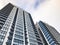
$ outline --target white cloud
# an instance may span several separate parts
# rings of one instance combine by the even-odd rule
[[[9,0],[9,2],[13,3],[13,4],[18,6],[18,7],[22,8],[27,11],[30,12],[32,9],[33,11],[33,5],[34,7],[35,0]]]
[[[8,5],[8,0],[0,0],[0,9],[2,9],[7,3]]]
[[[35,21],[39,22],[37,21],[41,20],[49,24],[50,25],[51,25],[56,28],[59,33],[60,33],[60,0],[51,0],[47,1],[44,1],[46,2],[39,4],[41,5],[37,8],[38,9],[34,11],[34,13],[31,12],[33,18],[35,23],[37,22]]]
[[[29,13],[32,9],[33,11],[33,7],[36,0],[0,0],[0,8],[3,7],[9,2],[21,8],[23,8],[23,9],[28,11]]]

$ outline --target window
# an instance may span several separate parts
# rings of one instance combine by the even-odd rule
[[[17,34],[23,35],[23,32],[15,31],[16,35]]]
[[[37,44],[30,43],[30,45],[35,45]]]
[[[17,26],[16,30],[23,32],[23,28],[18,27],[20,28],[18,28]]]
[[[0,33],[4,35],[6,34],[6,31],[1,30]]]
[[[47,39],[49,39],[47,40],[51,39],[51,37],[50,35]]]
[[[5,36],[1,35],[0,36],[0,40],[3,41]]]
[[[36,43],[37,41],[33,39],[30,39],[29,38],[30,42]]]
[[[3,42],[0,41],[0,45],[2,45]]]
[[[2,25],[0,24],[1,29],[2,27]]]
[[[1,19],[0,17],[0,21],[6,22],[5,21],[5,19]]]
[[[23,39],[23,36],[17,35],[15,33],[15,37],[21,39]]]
[[[31,35],[29,35],[30,38],[35,39],[36,39],[36,37]]]
[[[51,35],[47,34],[46,37],[49,37]]]
[[[48,40],[50,44],[53,40],[52,37],[50,40]]]
[[[16,45],[18,44],[14,44],[12,45]]]
[[[7,18],[0,15],[0,18],[6,19]]]
[[[14,39],[14,42],[21,44],[23,44],[23,41],[22,40]]]
[[[8,27],[3,27],[2,29],[7,31],[8,29]]]
[[[57,45],[55,43],[55,41],[53,41],[49,44],[53,45]]]

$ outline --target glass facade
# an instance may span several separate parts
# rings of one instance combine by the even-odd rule
[[[34,33],[34,28],[33,30],[32,24],[30,19],[29,14],[25,13],[26,15],[25,14],[26,25],[27,30],[26,28],[27,32],[28,39],[26,39],[30,42],[27,42],[31,44],[30,45],[32,45],[33,43],[33,45],[37,45],[37,42],[36,37]],[[34,39],[29,37],[30,36],[35,37],[34,38]],[[34,36],[32,36],[32,35],[33,35]],[[36,43],[34,43],[34,42],[35,42]]]
[[[43,45],[41,41],[38,33],[36,29],[35,30],[35,26],[32,19],[31,15],[25,11],[20,8],[16,8],[18,7],[12,5],[12,4],[9,3],[8,5],[3,8],[0,12],[0,45]]]
[[[40,20],[39,25],[41,28],[41,30],[43,34],[46,38],[48,43],[51,45],[56,45],[56,42],[54,38],[51,34],[48,29],[42,21],[41,22]]]
[[[33,45],[43,45],[41,42],[39,35],[35,28],[35,26],[31,17],[29,13],[25,13],[25,19],[26,23],[25,21],[26,26],[27,38],[28,44]]]
[[[0,10],[0,45],[2,45],[4,41],[6,35],[10,25],[9,25],[10,24],[10,19],[9,18],[11,17],[9,15],[13,7],[12,5],[8,5],[4,8],[2,10]],[[11,6],[8,8],[8,6]],[[8,21],[7,18],[8,18]],[[8,9],[7,8],[8,8]],[[8,10],[9,10],[9,11]],[[9,18],[8,17],[9,17]]]
[[[24,29],[23,31],[24,26],[23,23],[24,25],[23,18],[23,10],[19,9],[18,9],[16,21],[15,28],[13,41],[13,45],[24,45],[24,38],[23,40],[24,36]]]
[[[8,39],[6,43],[6,45],[11,45],[13,37],[15,25],[17,14],[18,9],[16,7],[16,12],[13,19],[11,27],[9,32]],[[12,13],[10,17],[11,17],[12,20]],[[13,11],[14,11],[14,10],[13,9]]]

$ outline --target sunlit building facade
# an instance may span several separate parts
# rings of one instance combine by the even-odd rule
[[[43,45],[41,41],[40,37],[37,30],[36,29],[31,16],[30,14],[20,8],[18,8],[15,6],[9,3],[10,4],[7,4],[4,8],[0,10],[0,45]]]
[[[60,35],[56,30],[56,29],[49,25],[41,21],[40,22],[36,24],[37,29],[41,38],[42,41],[44,45],[60,45]]]

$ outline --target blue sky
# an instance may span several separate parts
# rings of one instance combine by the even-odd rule
[[[15,5],[25,10],[31,14],[35,24],[37,22],[40,20],[47,23],[52,26],[56,28],[59,33],[60,33],[60,0],[0,0],[0,8],[4,7],[6,4],[10,2]]]

